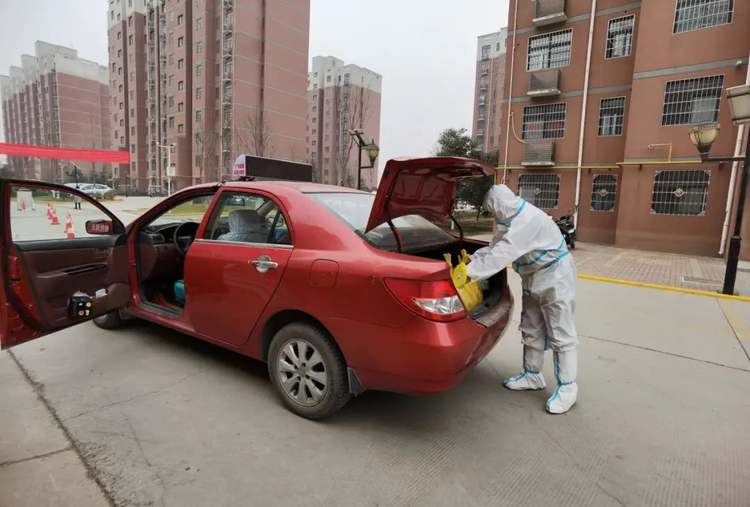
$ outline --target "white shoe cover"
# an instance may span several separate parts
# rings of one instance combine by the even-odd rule
[[[557,388],[552,397],[550,397],[546,404],[547,411],[552,414],[561,414],[566,412],[576,403],[578,387],[575,382],[561,385]]]
[[[541,372],[536,372],[529,370],[525,370],[523,373],[515,377],[510,378],[504,381],[503,384],[506,388],[513,390],[540,390],[546,388],[546,383]]]

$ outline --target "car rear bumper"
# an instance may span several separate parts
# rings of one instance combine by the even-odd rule
[[[416,318],[408,325],[368,339],[359,345],[366,347],[366,351],[359,350],[356,356],[361,359],[353,361],[348,358],[350,367],[355,371],[361,383],[366,389],[391,391],[409,394],[433,394],[443,392],[455,386],[465,377],[469,370],[485,357],[503,336],[509,326],[514,301],[507,287],[501,302],[491,311],[496,313],[490,318],[466,318],[452,323],[440,323]]]

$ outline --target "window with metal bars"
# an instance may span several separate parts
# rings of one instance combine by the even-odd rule
[[[481,48],[481,58],[484,59],[489,59],[490,55],[491,45],[486,45]]]
[[[620,136],[623,132],[625,97],[618,97],[614,98],[602,99],[600,103],[598,136]]]
[[[591,206],[591,211],[612,212],[615,210],[615,204],[617,180],[617,174],[596,174],[593,178],[592,183]]]
[[[666,86],[663,110],[662,125],[677,125],[696,124],[704,122],[715,122],[718,118],[721,97],[724,86],[724,75],[719,75],[709,76],[668,82]]]
[[[572,40],[572,29],[567,29],[561,31],[530,37],[528,42],[527,71],[532,71],[549,68],[556,68],[570,65]]]
[[[563,138],[564,134],[566,113],[566,103],[558,103],[533,106],[528,106],[524,108],[522,131],[522,139],[526,140]]]
[[[560,174],[521,174],[519,177],[519,196],[531,204],[539,208],[546,209],[558,209],[559,198]]]
[[[608,59],[630,56],[632,50],[634,22],[635,15],[628,16],[610,19],[608,23],[608,27],[606,47],[605,58]]]
[[[669,170],[669,171],[655,171],[651,208],[651,214],[685,216],[705,216],[710,176],[710,170]]]
[[[673,29],[675,34],[707,28],[731,23],[733,18],[734,0],[677,0]]]

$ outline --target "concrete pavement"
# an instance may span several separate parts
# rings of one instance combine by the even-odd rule
[[[747,352],[749,304],[580,280],[577,319],[580,336],[580,402],[567,416],[550,416],[543,411],[554,385],[542,392],[518,393],[502,389],[500,380],[519,371],[521,348],[517,321],[501,343],[453,392],[426,398],[367,392],[326,422],[312,422],[293,416],[275,399],[263,364],[150,324],[136,323],[126,329],[108,332],[87,324],[14,348],[13,353],[72,440],[34,443],[57,430],[41,405],[6,398],[32,386],[20,383],[17,367],[6,354],[0,364],[3,379],[14,378],[16,387],[0,392],[0,406],[14,406],[14,415],[2,421],[2,450],[11,460],[53,451],[55,455],[0,467],[0,492],[9,483],[29,505],[98,505],[102,498],[53,503],[54,494],[29,497],[34,479],[22,469],[47,478],[43,460],[81,457],[55,470],[77,471],[82,489],[96,486],[85,474],[84,462],[111,505],[224,506],[305,504],[311,506],[589,506],[745,506],[750,498],[750,434],[746,429],[750,414],[750,360]],[[554,378],[550,359],[544,372],[549,382]],[[31,433],[13,426],[37,424]]]
[[[103,507],[109,505],[105,495],[88,472],[85,464],[76,452],[74,445],[52,414],[44,399],[38,396],[28,379],[9,354],[4,353],[0,355],[0,445],[0,507],[64,506]]]

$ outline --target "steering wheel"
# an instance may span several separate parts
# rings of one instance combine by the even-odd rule
[[[183,257],[185,257],[190,246],[194,240],[199,227],[198,223],[188,221],[181,224],[175,229],[173,237],[173,242],[178,254]]]

